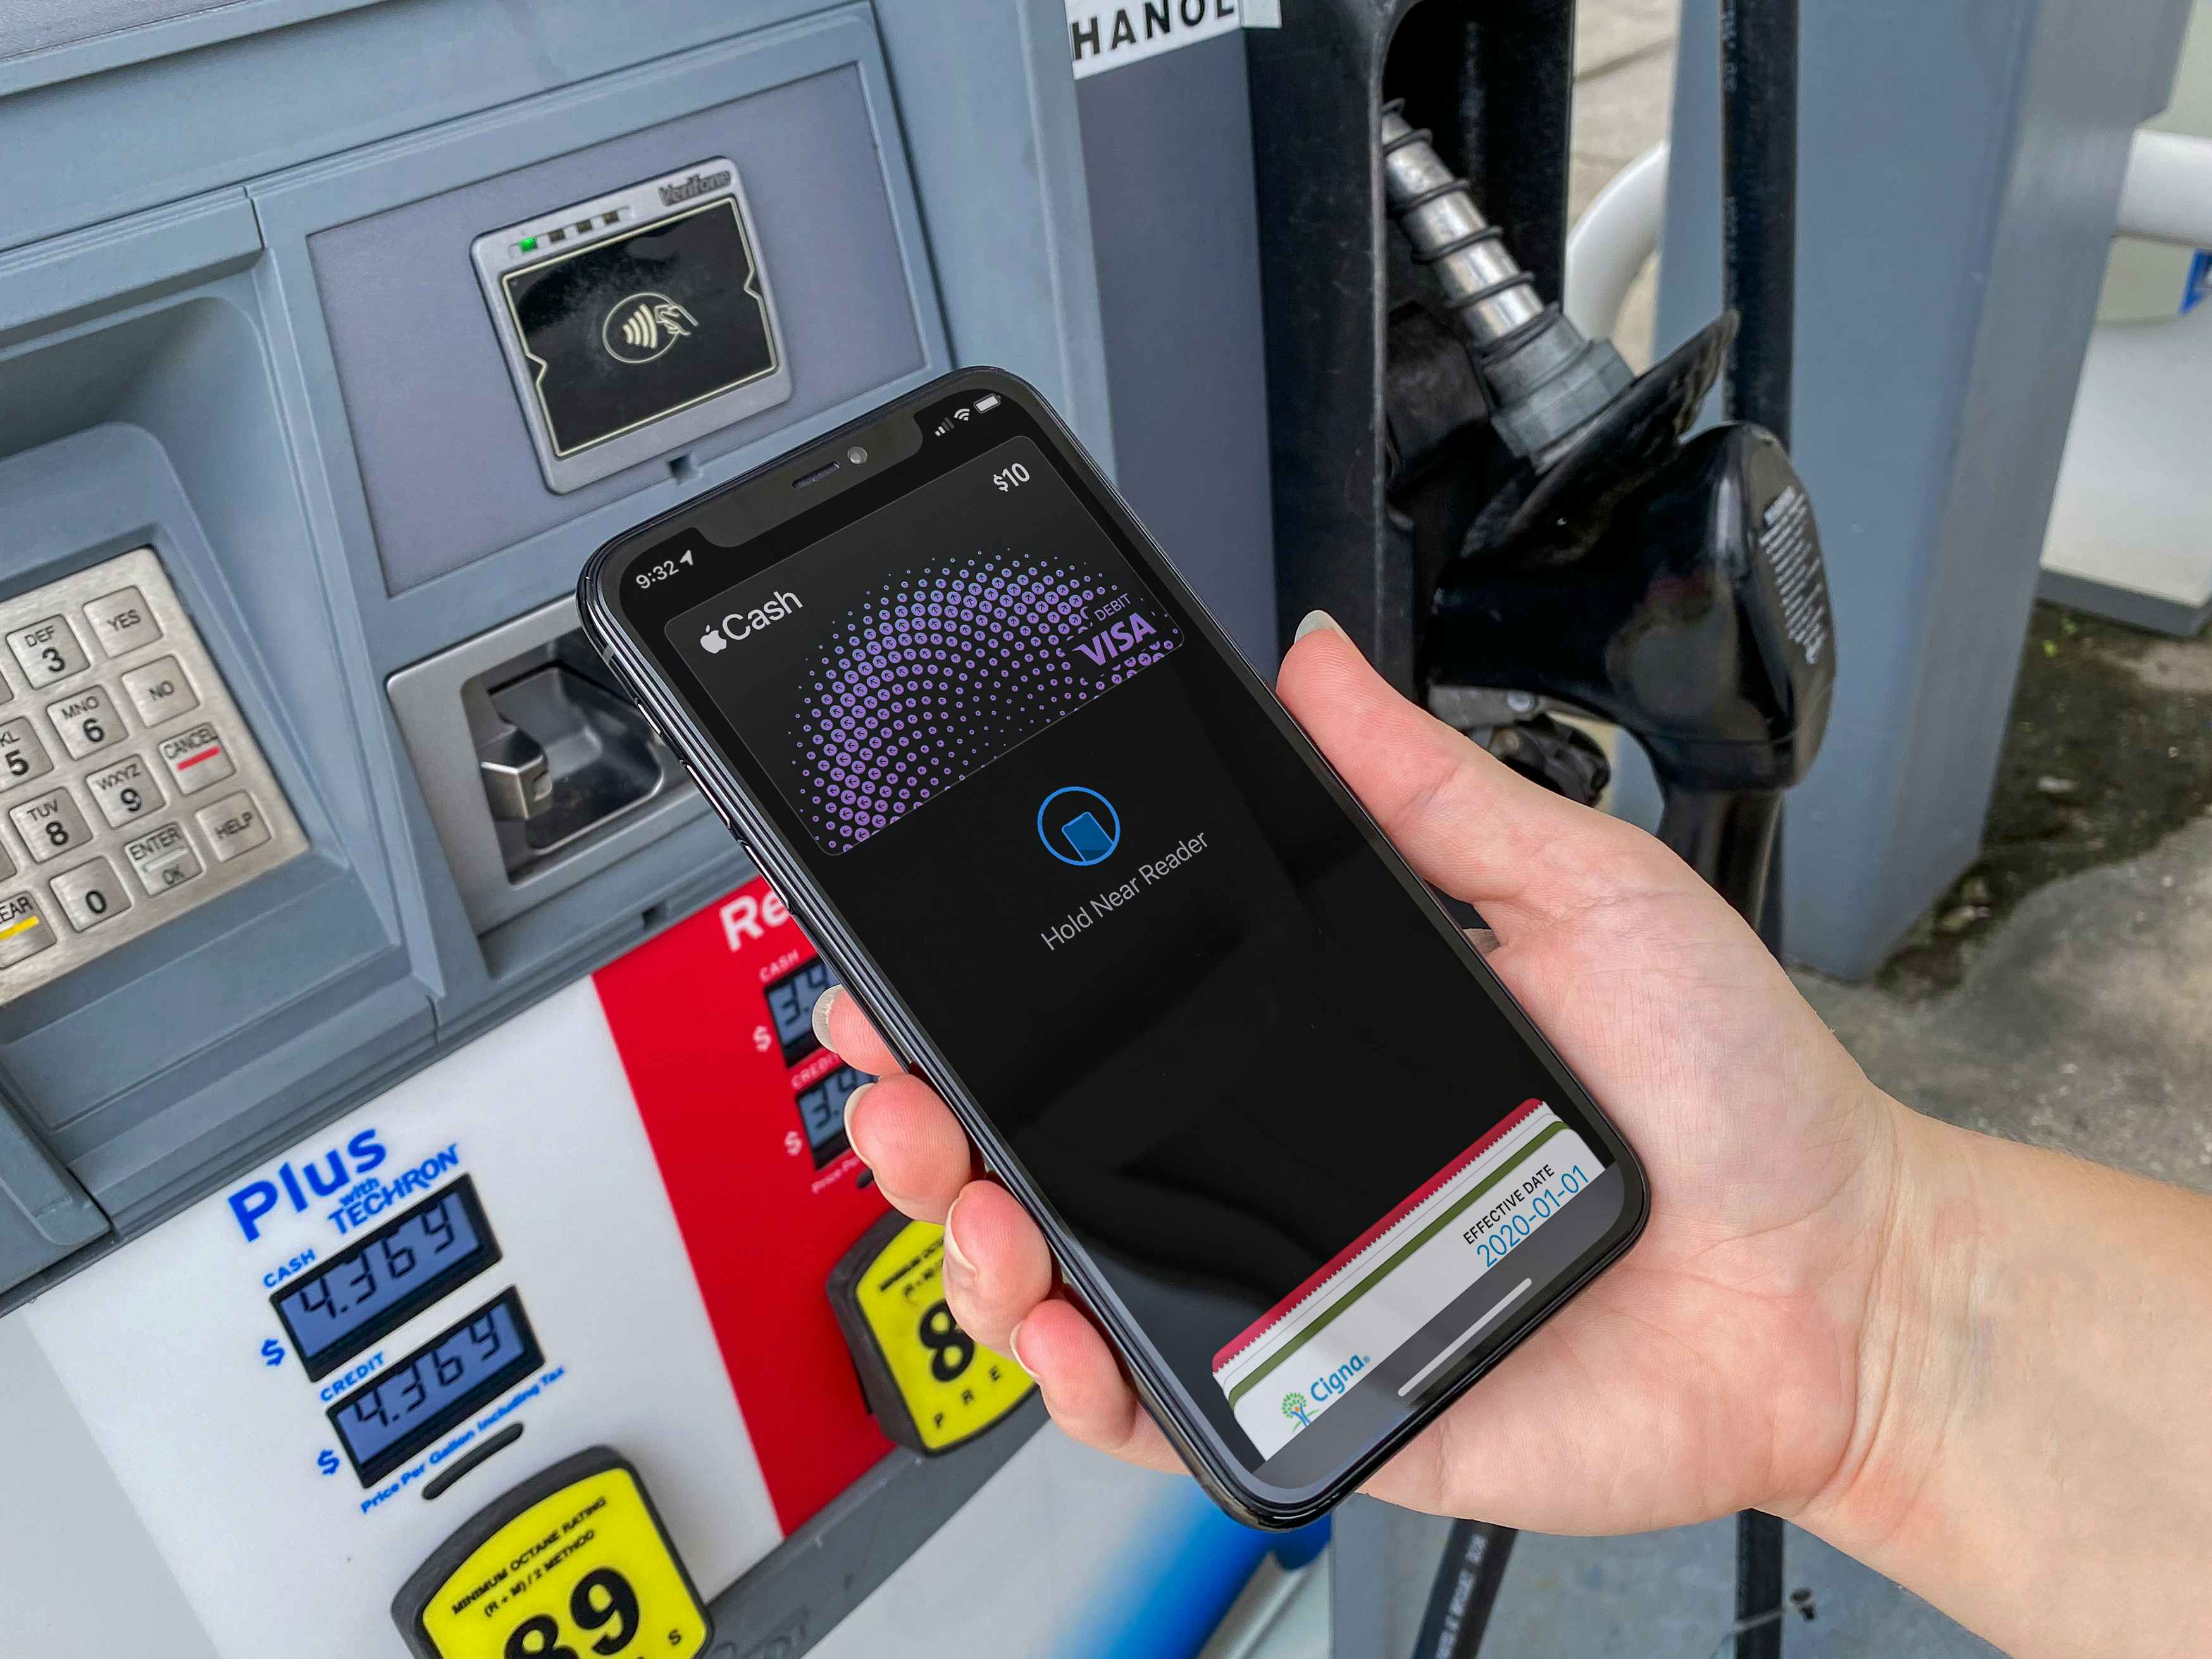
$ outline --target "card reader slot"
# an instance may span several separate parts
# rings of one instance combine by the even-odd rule
[[[643,848],[704,810],[681,763],[617,684],[581,632],[573,599],[562,599],[401,671],[388,682],[392,704],[468,915],[480,937]]]
[[[558,850],[650,799],[669,783],[667,770],[646,725],[635,708],[567,666],[556,663],[535,670],[489,692],[489,700],[502,726],[491,754],[478,747],[488,795],[511,873]],[[529,757],[522,782],[511,768],[517,755]]]

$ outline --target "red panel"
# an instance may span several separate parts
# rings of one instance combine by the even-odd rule
[[[831,1267],[887,1207],[848,1150],[817,1169],[796,1106],[798,1094],[836,1066],[803,1036],[788,1055],[778,1038],[765,990],[816,957],[815,949],[763,880],[757,880],[599,971],[594,980],[653,1150],[780,1522],[787,1534],[815,1514],[892,1448],[870,1417],[824,1288]]]

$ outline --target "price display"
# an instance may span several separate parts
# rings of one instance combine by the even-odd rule
[[[829,963],[818,957],[765,988],[764,993],[786,1065],[792,1066],[819,1047],[811,1027],[812,1008],[823,991],[838,981]]]
[[[849,1096],[866,1080],[849,1066],[836,1070],[812,1086],[800,1091],[797,1097],[798,1108],[817,1168],[824,1167],[843,1153],[848,1144],[844,1129],[844,1105]]]
[[[411,1577],[392,1604],[395,1621],[416,1659],[695,1659],[712,1638],[712,1621],[635,1468],[604,1446],[568,1457],[516,1488],[476,1516]]]
[[[484,1403],[538,1368],[543,1358],[514,1290],[511,1289],[376,1376],[378,1380],[344,1396],[327,1414],[364,1486],[404,1463]]]
[[[311,1378],[320,1378],[457,1285],[499,1260],[500,1254],[470,1177],[465,1176],[405,1211],[305,1277],[280,1289],[270,1299]]]

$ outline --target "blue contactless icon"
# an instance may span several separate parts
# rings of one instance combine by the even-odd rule
[[[1121,835],[1116,809],[1101,793],[1085,787],[1072,786],[1057,789],[1048,795],[1037,811],[1037,832],[1045,848],[1059,861],[1079,867],[1101,863],[1115,850]]]

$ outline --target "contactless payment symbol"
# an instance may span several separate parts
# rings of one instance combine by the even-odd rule
[[[1057,789],[1046,797],[1038,811],[1036,823],[1039,836],[1047,850],[1060,861],[1079,867],[1101,863],[1116,849],[1121,837],[1121,826],[1115,809],[1104,796],[1087,787],[1071,786]]]
[[[606,315],[602,324],[602,343],[609,354],[621,362],[635,365],[653,362],[666,352],[677,340],[690,335],[698,326],[697,319],[685,307],[664,294],[650,291],[632,295],[617,304]]]

